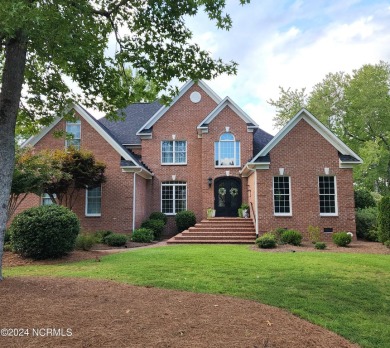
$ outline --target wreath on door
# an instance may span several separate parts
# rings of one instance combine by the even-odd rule
[[[238,189],[233,187],[234,188],[229,189],[231,190],[229,191],[231,196],[234,197],[238,195]]]
[[[226,189],[224,187],[220,187],[218,191],[219,195],[224,196],[226,195]]]

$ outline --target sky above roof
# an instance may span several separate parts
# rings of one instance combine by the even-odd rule
[[[349,73],[365,64],[375,64],[382,60],[390,63],[390,1],[370,0],[293,1],[283,0],[253,0],[249,5],[241,6],[238,0],[227,0],[227,11],[233,19],[233,28],[229,31],[218,30],[213,22],[202,13],[187,19],[187,24],[194,33],[193,41],[198,43],[202,48],[211,52],[214,58],[221,58],[225,61],[235,60],[239,65],[237,76],[221,76],[212,81],[205,82],[221,97],[229,96],[265,130],[273,134],[277,132],[272,125],[276,110],[266,102],[270,99],[277,99],[279,95],[278,86],[296,88],[306,88],[308,92],[317,83],[323,80],[326,74],[332,72],[344,71]]]

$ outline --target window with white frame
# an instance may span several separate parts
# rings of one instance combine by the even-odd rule
[[[161,211],[165,214],[170,215],[174,215],[179,212],[187,209],[187,185],[185,182],[175,181],[166,182],[162,183],[161,190]]]
[[[221,135],[219,141],[215,143],[215,167],[240,167],[240,142],[235,140],[234,134],[226,132]]]
[[[291,207],[291,182],[289,176],[275,176],[273,179],[273,185],[274,207],[274,215],[291,215],[292,212]]]
[[[187,164],[187,141],[179,141],[173,140],[175,141],[161,141],[161,160],[162,164]]]
[[[87,188],[86,191],[86,199],[85,212],[86,216],[101,216],[101,205],[102,191],[100,186],[99,186],[95,188]]]
[[[337,215],[337,199],[336,178],[333,176],[319,176],[319,191],[320,211],[320,215]]]
[[[65,147],[67,148],[72,146],[78,150],[80,149],[81,133],[81,124],[80,120],[72,121],[73,122],[67,121],[66,124],[66,136]]]

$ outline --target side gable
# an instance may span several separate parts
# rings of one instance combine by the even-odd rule
[[[152,128],[155,123],[178,101],[195,83],[194,81],[188,81],[179,91],[179,93],[172,101],[169,106],[162,106],[144,125],[140,128],[136,134],[142,138],[151,138],[152,134]],[[214,100],[217,104],[221,102],[221,98],[205,83],[202,81],[198,81],[197,84],[200,88]]]
[[[122,169],[128,171],[136,171],[142,176],[146,178],[150,179],[153,175],[136,157],[119,143],[106,127],[101,124],[91,115],[83,108],[80,105],[74,104],[67,110],[73,109],[97,132],[100,136],[110,144],[113,148],[123,159],[121,166]],[[45,127],[35,136],[30,137],[25,143],[23,143],[22,147],[29,146],[34,146],[60,122],[63,118],[62,116],[56,118],[49,126]],[[122,165],[123,162],[126,165]]]
[[[252,119],[235,103],[228,97],[224,98],[212,112],[198,125],[197,129],[199,134],[208,132],[208,126],[219,114],[225,107],[229,107],[246,123],[248,132],[252,132],[259,127],[256,122]]]
[[[281,129],[277,135],[248,163],[253,163],[269,162],[269,153],[302,119],[304,120],[312,127],[336,149],[339,151],[339,162],[340,168],[350,168],[350,167],[363,162],[361,158],[319,121],[308,111],[306,109],[302,109],[287,123],[285,127]],[[268,159],[268,161],[263,161],[264,157]]]

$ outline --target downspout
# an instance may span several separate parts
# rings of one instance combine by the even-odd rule
[[[132,224],[132,228],[133,232],[135,230],[135,226],[136,210],[136,177],[137,173],[135,172],[134,171],[133,184],[133,213]]]

